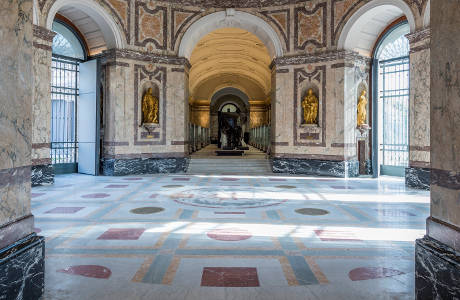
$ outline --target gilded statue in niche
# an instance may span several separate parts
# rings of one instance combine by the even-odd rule
[[[307,94],[304,98],[302,102],[303,113],[304,115],[304,124],[317,124],[318,115],[319,101],[317,97],[314,93],[312,89],[308,89]]]
[[[360,126],[365,125],[367,120],[367,105],[368,101],[366,97],[366,92],[364,89],[361,93],[361,94],[358,101],[357,116],[357,125]]]
[[[149,88],[145,93],[143,96],[142,101],[142,112],[143,118],[142,123],[145,124],[154,123],[158,124],[159,122],[158,118],[159,108],[159,102],[158,98],[153,95],[153,93],[152,88]]]

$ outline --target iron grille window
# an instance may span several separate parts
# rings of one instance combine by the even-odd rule
[[[78,160],[76,122],[77,100],[79,96],[78,81],[79,83],[79,66],[80,60],[53,54],[52,65],[51,99],[52,103],[51,138],[51,158],[53,164],[76,164]]]
[[[380,91],[379,99],[381,102],[382,115],[383,137],[381,142],[382,164],[388,166],[407,167],[409,159],[409,122],[408,118],[409,114],[409,56],[395,58],[379,61],[379,75]]]

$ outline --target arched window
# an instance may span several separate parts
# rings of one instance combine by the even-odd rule
[[[57,33],[53,40],[52,51],[52,72],[51,95],[52,108],[51,131],[51,158],[57,174],[62,173],[69,173],[76,172],[78,159],[77,146],[76,118],[77,100],[79,96],[79,64],[87,58],[79,36],[76,34],[71,26],[60,21],[54,21],[53,26],[53,30]]]
[[[57,33],[53,40],[52,51],[53,55],[60,55],[65,56],[70,58],[74,58],[84,60],[86,55],[80,39],[67,24],[56,21],[53,24],[53,31]]]
[[[410,32],[408,22],[402,22],[389,29],[378,42],[374,56],[374,87],[376,87],[377,94],[374,93],[374,103],[378,108],[378,114],[377,118],[378,122],[378,164],[380,168],[380,174],[384,175],[403,176],[409,161],[409,50],[409,40],[404,36]]]

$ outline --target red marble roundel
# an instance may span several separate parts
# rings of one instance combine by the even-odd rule
[[[350,271],[349,274],[349,278],[353,281],[357,281],[375,279],[395,276],[398,275],[404,274],[404,273],[398,270],[381,267],[359,267],[361,268],[356,268]]]
[[[248,239],[252,237],[252,236],[249,231],[245,230],[246,229],[232,228],[229,228],[225,229],[216,229],[211,231],[206,234],[209,238],[221,241],[240,241]]]
[[[69,274],[74,275],[78,275],[86,277],[96,278],[103,279],[107,279],[112,275],[111,270],[106,267],[98,265],[74,265],[76,266],[71,266],[64,269],[57,270],[57,272]]]

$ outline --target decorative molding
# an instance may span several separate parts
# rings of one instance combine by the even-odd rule
[[[277,146],[289,146],[289,142],[271,142],[272,145]]]
[[[136,1],[135,4],[135,46],[145,47],[149,43],[153,43],[157,49],[162,50],[167,50],[167,7],[157,6],[153,9],[148,8],[147,3]],[[148,36],[142,39],[140,38],[140,34],[145,32],[147,30],[140,24],[147,13],[150,18],[156,18],[159,13],[161,14],[161,22],[158,22],[157,27],[158,33],[161,33],[161,38],[150,36]],[[146,14],[140,16],[140,12],[141,8]],[[152,20],[151,19],[148,26],[152,27],[156,24],[152,24]]]
[[[305,71],[305,68],[298,68],[294,69],[294,98],[293,103],[294,107],[293,132],[294,146],[326,147],[326,106],[327,102],[326,91],[326,66],[324,65],[322,66],[317,66],[310,72]],[[299,90],[299,86],[305,79],[310,81],[315,80],[319,84],[318,88],[320,89],[321,93],[318,97],[320,101],[321,113],[321,129],[322,133],[321,138],[321,142],[312,142],[304,143],[298,141],[298,131],[300,123],[298,119],[298,108],[300,107],[301,97]]]
[[[183,30],[189,23],[189,22],[197,16],[201,14],[201,11],[198,11],[188,10],[180,8],[172,7],[171,10],[171,41],[170,46],[173,51],[176,49],[176,43],[180,35],[183,34],[184,30]],[[189,15],[181,20],[183,22],[180,22],[176,23],[176,17],[177,17],[179,13],[186,14],[184,15],[189,14]]]
[[[165,158],[183,158],[188,156],[183,152],[168,152],[166,153],[143,153],[121,154],[107,154],[103,157],[106,159],[134,159]]]
[[[427,231],[427,235],[436,240],[458,251],[460,250],[460,229],[457,227],[432,217],[428,217],[426,221]]]
[[[274,59],[270,66],[271,70],[275,66],[285,66],[307,64],[319,63],[323,63],[340,60],[343,60],[363,63],[370,66],[371,60],[372,59],[362,56],[356,52],[351,51],[347,50],[328,50],[311,54],[303,55],[289,56],[279,57]],[[351,66],[346,62],[344,62],[344,66]]]
[[[50,148],[51,148],[51,143],[33,143],[32,145],[32,149]]]
[[[8,246],[30,234],[33,233],[34,219],[33,215],[29,214],[29,215],[25,216],[2,225],[0,228],[0,250]]]
[[[39,42],[33,42],[33,47],[39,49],[41,49],[47,51],[52,52],[52,47],[48,45],[37,43]]]
[[[37,38],[41,39],[45,41],[50,42],[52,43],[56,33],[45,28],[40,26],[34,25],[33,26],[33,36]]]
[[[109,61],[111,62],[106,62],[104,65],[108,67],[113,67],[111,66],[117,67],[115,66],[124,67],[128,67],[131,65],[128,63],[116,61]]]
[[[126,59],[133,60],[141,62],[147,62],[156,64],[160,64],[177,65],[184,66],[190,68],[190,64],[187,58],[168,55],[162,55],[150,53],[139,51],[124,49],[110,49],[112,50],[105,51],[100,55],[108,61],[117,61],[120,59]]]
[[[291,28],[290,23],[291,25],[291,16],[290,9],[282,9],[280,10],[261,11],[260,13],[272,22],[277,27],[281,34],[285,42],[287,52],[290,52],[290,44]],[[274,16],[272,15],[279,15],[281,14],[285,14],[285,24],[283,25],[281,20]]]
[[[294,10],[294,50],[305,50],[307,44],[312,44],[319,48],[323,48],[327,46],[327,2],[323,2],[316,5],[312,10],[308,10],[304,7],[296,7]],[[301,37],[310,37],[314,35],[313,32],[298,32],[300,31],[309,29],[314,29],[318,30],[316,39],[311,38],[306,40],[301,40]],[[317,24],[310,19],[315,17],[321,19],[321,24]],[[307,23],[302,24],[301,14],[303,14],[305,19],[309,19],[305,22]]]
[[[151,71],[147,70],[146,65],[139,65],[135,64],[134,67],[134,106],[134,146],[143,145],[166,145],[166,127],[167,105],[166,101],[167,89],[167,71],[166,67],[158,67]],[[142,81],[146,79],[158,83],[160,88],[159,102],[160,110],[160,120],[161,138],[157,141],[141,141],[137,138],[140,133],[142,140],[142,133],[139,132],[139,95],[139,91]]]
[[[43,158],[39,159],[32,159],[32,166],[45,165],[53,164],[52,163],[52,162],[51,158]]]
[[[431,148],[430,146],[422,146],[410,145],[409,147],[409,151],[417,151],[426,152],[430,152]]]
[[[340,161],[340,162],[345,161],[345,157],[340,155],[333,155],[313,154],[302,154],[282,153],[276,153],[272,155],[274,158],[303,159],[319,160]]]
[[[104,141],[103,144],[103,146],[113,147],[120,146],[129,146],[129,142],[122,142],[108,141]]]
[[[434,185],[448,189],[455,190],[460,190],[460,173],[455,171],[444,170],[432,168],[431,171],[431,184]]]
[[[419,30],[413,33],[410,33],[404,36],[409,40],[410,45],[411,44],[418,43],[418,42],[431,39],[431,28],[427,28],[425,29]]]
[[[172,70],[172,72],[185,73],[185,69],[183,68],[172,68],[171,72]]]
[[[431,163],[430,162],[420,161],[411,161],[413,160],[409,161],[409,167],[422,168],[430,169],[429,168],[431,167]]]

